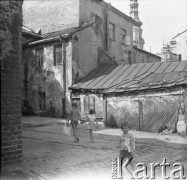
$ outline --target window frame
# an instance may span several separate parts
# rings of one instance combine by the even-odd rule
[[[54,45],[54,66],[59,66],[62,65],[63,62],[63,51],[62,48],[63,48],[62,44],[57,44],[57,45]],[[57,53],[60,53],[61,52],[61,62],[60,61],[59,62],[57,62]],[[57,52],[57,48],[59,48]],[[61,49],[61,51],[59,51],[59,49]],[[60,47],[60,48],[59,48]]]

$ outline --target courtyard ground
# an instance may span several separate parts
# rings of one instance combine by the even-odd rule
[[[2,168],[1,179],[5,180],[6,179],[44,180],[57,179],[77,179],[75,180],[84,179],[98,179],[96,180],[104,179],[108,180],[112,179],[112,170],[111,161],[120,153],[117,147],[119,136],[122,132],[118,129],[111,129],[103,127],[102,123],[99,123],[99,129],[94,132],[95,143],[89,143],[89,136],[86,123],[78,126],[78,132],[80,139],[80,143],[74,143],[74,140],[72,136],[66,136],[63,131],[63,128],[65,120],[55,118],[33,117],[22,117],[23,127],[23,162],[15,165],[6,165]],[[148,175],[150,175],[150,163],[162,163],[165,157],[167,161],[171,166],[166,169],[166,174],[169,176],[172,170],[179,168],[179,166],[173,167],[174,162],[179,162],[183,164],[184,168],[184,175],[187,175],[187,136],[183,137],[177,134],[164,135],[155,133],[140,132],[131,130],[131,132],[136,139],[136,146],[135,155],[133,159],[135,163],[145,163],[148,169]],[[163,179],[161,167],[157,167],[155,178],[157,179]],[[123,174],[123,179],[127,179],[127,175]]]

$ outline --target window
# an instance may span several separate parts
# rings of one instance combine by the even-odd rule
[[[44,49],[42,48],[38,49],[36,49],[36,67],[40,69],[43,68],[43,61],[44,53]]]
[[[62,45],[60,44],[61,45],[56,45],[54,48],[54,66],[57,66],[62,64]]]
[[[126,45],[126,30],[125,29],[121,29],[121,43],[124,45]]]
[[[113,41],[115,41],[115,25],[113,23],[109,23],[109,39]]]
[[[95,111],[95,97],[91,96],[85,96],[84,99],[84,112],[85,114],[89,113],[89,110],[92,109]]]

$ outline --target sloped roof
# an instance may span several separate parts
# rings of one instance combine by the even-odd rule
[[[84,29],[94,24],[93,22],[88,22],[88,23],[81,26],[72,27],[58,31],[50,32],[42,35],[43,40],[44,39],[53,38],[67,34],[69,35],[75,33]]]
[[[84,78],[80,80],[72,86],[71,85],[70,89],[83,90],[97,90],[102,91],[106,93],[127,92],[163,88],[171,87],[181,85],[187,85],[187,61],[183,61],[181,62],[165,62],[147,63],[143,63],[127,65],[101,65],[95,69],[89,74]]]
[[[30,42],[28,45],[30,46],[34,45],[48,42],[53,41],[60,40],[60,37],[67,38],[71,37],[71,35],[77,32],[87,28],[88,27],[92,26],[95,23],[93,22],[89,22],[81,26],[72,27],[67,29],[59,30],[61,31],[56,31],[48,33],[42,35],[42,39],[37,41]]]

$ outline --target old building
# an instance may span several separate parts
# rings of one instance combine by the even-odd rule
[[[33,113],[37,114],[50,115],[54,115],[58,117],[65,116],[65,115],[70,107],[71,95],[68,88],[77,77],[78,75],[78,67],[79,63],[76,58],[72,58],[77,55],[76,47],[79,40],[78,32],[79,34],[82,31],[87,31],[86,28],[92,28],[92,23],[91,23],[81,27],[70,28],[65,30],[48,33],[44,35],[37,40],[29,42],[23,46],[23,59],[22,57],[23,65],[23,98],[23,107],[22,109],[23,113],[27,113],[28,107],[33,108]],[[26,39],[25,35],[23,35],[23,39]],[[39,36],[35,33],[36,37]],[[32,32],[32,37],[34,34]]]
[[[182,32],[173,37],[171,42],[169,43],[171,44],[173,49],[173,53],[177,54],[180,58],[180,60],[187,60],[187,29]]]
[[[166,126],[174,129],[176,124],[179,106],[182,101],[185,105],[185,112],[187,112],[187,81],[186,77],[187,73],[187,61],[181,62],[171,62],[143,63],[128,65],[107,65],[105,64],[101,65],[93,71],[85,78],[79,81],[70,88],[72,90],[74,98],[79,99],[81,106],[81,114],[87,114],[89,109],[94,109],[96,113],[99,117],[103,117],[106,125],[115,127],[119,126],[122,121],[126,121],[130,123],[133,129],[144,131],[158,132]]]
[[[131,63],[133,59],[133,45],[137,46],[138,49],[143,49],[144,41],[142,37],[142,31],[141,26],[142,24],[138,16],[138,6],[137,1],[131,1],[131,17],[128,16],[112,6],[112,5],[105,2],[101,0],[68,0],[70,1],[62,0],[54,3],[49,1],[41,1],[37,0],[32,2],[28,1],[24,1],[24,25],[25,25],[34,29],[41,28],[43,34],[50,32],[66,29],[70,27],[76,27],[81,25],[87,22],[96,22],[96,28],[95,33],[97,36],[93,37],[89,32],[78,35],[84,37],[85,41],[79,44],[79,57],[83,62],[87,61],[91,56],[93,60],[97,58],[97,47],[100,46],[104,48],[111,56],[115,58],[118,64],[125,63]],[[84,69],[86,75],[94,66],[90,66]],[[92,49],[92,56],[87,52],[88,47]],[[51,13],[50,17],[46,19],[47,13]],[[88,39],[92,39],[92,44],[87,42]],[[83,48],[86,52],[82,53]]]
[[[24,72],[30,72],[24,74],[23,82],[25,82],[24,87],[25,92],[23,96],[23,100],[28,105],[28,98],[30,106],[34,108],[35,113],[49,113],[49,111],[53,111],[56,116],[65,116],[65,113],[70,110],[71,98],[71,93],[67,88],[81,78],[85,77],[103,61],[107,62],[109,64],[127,64],[143,62],[153,62],[160,61],[160,58],[138,48],[133,46],[133,26],[139,26],[138,22],[115,8],[106,2],[99,0],[72,0],[68,1],[63,0],[54,2],[50,1],[24,1],[24,25],[33,29],[35,29],[34,34],[38,36],[37,31],[41,33],[41,40],[35,40],[24,47],[23,56]],[[65,36],[67,41],[65,46],[61,41]],[[46,18],[48,12],[52,15]],[[67,69],[69,73],[65,73]],[[40,27],[41,31],[37,28]]]
[[[22,1],[9,0],[5,1],[0,1],[0,18],[1,16],[0,25],[0,34],[1,44],[0,48],[1,72],[1,164],[8,163],[14,163],[22,160],[22,136],[21,113],[21,91],[22,87],[21,76],[21,58],[22,52],[21,43],[22,11]]]

